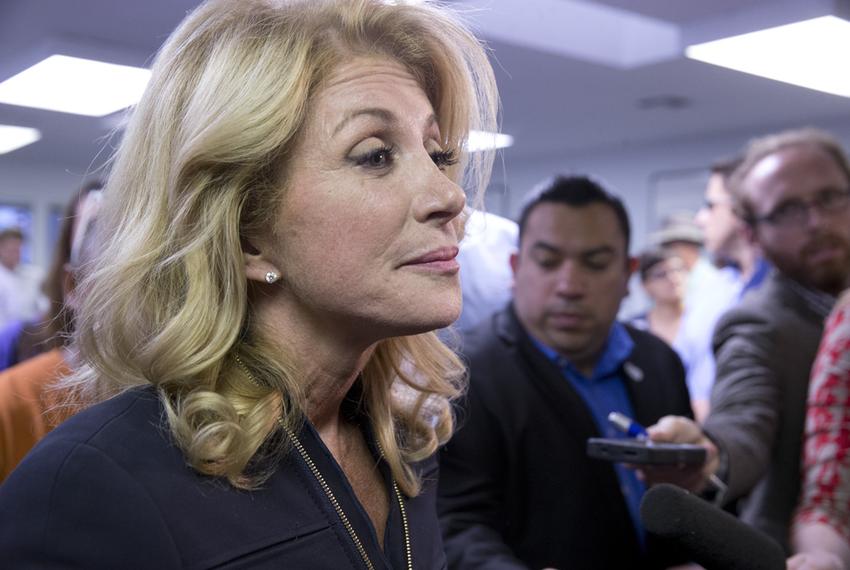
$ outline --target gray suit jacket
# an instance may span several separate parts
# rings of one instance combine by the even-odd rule
[[[800,288],[775,272],[759,289],[753,291],[736,307],[722,317],[715,330],[713,343],[717,366],[716,379],[711,400],[711,412],[704,429],[723,451],[725,478],[729,486],[728,500],[744,497],[739,506],[741,519],[768,534],[788,549],[788,529],[800,489],[800,458],[809,376],[818,347],[828,309],[812,302],[801,293]]]

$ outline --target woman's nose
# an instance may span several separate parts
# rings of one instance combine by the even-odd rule
[[[422,182],[425,186],[419,194],[417,210],[417,217],[421,222],[434,221],[444,224],[458,217],[463,211],[466,204],[466,195],[460,186],[449,178],[446,174],[431,163],[433,170]]]

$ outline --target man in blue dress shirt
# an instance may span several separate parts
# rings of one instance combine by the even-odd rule
[[[463,353],[470,366],[470,390],[459,415],[459,431],[442,452],[439,505],[450,568],[663,568],[677,561],[672,553],[644,533],[637,512],[645,486],[633,470],[586,456],[587,438],[620,436],[606,418],[616,410],[648,426],[667,414],[691,414],[682,364],[673,350],[653,335],[627,327],[615,320],[636,262],[628,254],[631,227],[621,201],[587,177],[558,177],[541,185],[526,204],[519,221],[519,252],[510,258],[515,282],[513,302],[464,337]]]

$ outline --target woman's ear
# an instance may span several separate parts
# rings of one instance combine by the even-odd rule
[[[76,294],[76,279],[70,263],[64,263],[62,270],[62,292],[64,304],[73,312],[78,310],[79,300]]]
[[[265,258],[261,251],[249,243],[243,241],[242,252],[246,276],[248,280],[264,283],[269,285],[278,281],[281,276],[281,271],[275,264]]]

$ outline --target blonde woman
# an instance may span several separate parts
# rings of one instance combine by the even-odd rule
[[[463,389],[463,365],[430,331],[453,322],[461,309],[456,256],[466,198],[460,184],[477,193],[487,179],[491,156],[463,154],[463,142],[470,129],[495,129],[496,99],[492,72],[479,42],[443,9],[372,0],[217,0],[204,4],[187,17],[159,53],[148,90],[133,114],[107,184],[100,224],[104,248],[84,284],[76,339],[84,365],[65,386],[84,401],[109,398],[70,419],[42,441],[0,489],[0,557],[9,567],[60,566],[87,568],[436,568],[445,564],[434,508],[435,450],[453,431],[449,402]]]

